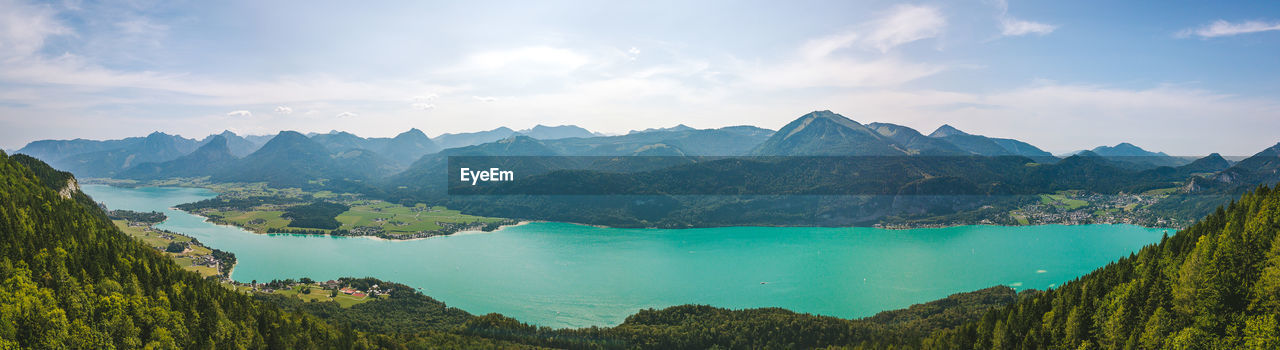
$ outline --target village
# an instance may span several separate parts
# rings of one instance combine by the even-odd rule
[[[898,222],[877,224],[873,227],[893,229],[936,228],[964,225],[1004,225],[1011,226],[1044,225],[1128,224],[1149,227],[1181,228],[1191,224],[1189,221],[1160,217],[1147,208],[1165,196],[1161,194],[1125,194],[1109,195],[1076,191],[1062,191],[1054,194],[1042,194],[1032,198],[1010,210],[1002,210],[989,206],[984,207],[967,217],[955,218],[946,223]]]

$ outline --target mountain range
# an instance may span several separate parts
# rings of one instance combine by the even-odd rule
[[[1190,161],[1124,143],[1059,158],[1023,141],[967,133],[947,124],[926,135],[906,126],[884,123],[863,124],[828,110],[804,114],[776,131],[750,126],[697,129],[682,125],[602,137],[576,126],[538,126],[518,132],[505,127],[476,133],[447,134],[432,138],[415,128],[390,138],[366,138],[342,131],[305,135],[287,130],[273,136],[240,136],[228,131],[198,141],[156,132],[144,137],[102,141],[36,141],[19,150],[84,177],[151,179],[206,176],[214,182],[267,182],[273,185],[360,192],[397,201],[411,200],[481,207],[471,199],[449,199],[444,178],[450,156],[541,156],[547,158],[510,161],[537,174],[555,171],[580,171],[574,175],[625,193],[807,194],[866,193],[896,196],[904,194],[1028,194],[1077,189],[1100,193],[1134,193],[1161,188],[1182,187],[1181,193],[1196,194],[1188,199],[1207,203],[1237,194],[1251,186],[1280,179],[1275,146],[1234,164],[1216,154]],[[693,221],[708,219],[702,211],[733,202],[713,203],[704,198],[693,201],[660,199],[664,209],[638,208],[633,204],[600,202],[596,208],[574,208],[568,202],[546,207],[579,211],[614,210],[620,219],[643,210],[646,217],[661,221],[678,215]],[[755,179],[727,190],[717,189],[733,183],[648,184],[696,170],[693,177],[740,174],[739,182]],[[849,165],[820,160],[748,161],[722,158],[741,157],[879,157],[861,164]],[[864,223],[893,213],[883,206],[914,207],[901,199],[861,208],[868,212],[835,224]],[[548,209],[496,212],[511,217],[558,218]],[[735,211],[768,219],[769,206],[739,207]],[[759,224],[782,224],[813,219],[805,216],[776,216]],[[823,167],[841,176],[819,176],[804,167]],[[933,206],[942,211],[966,210],[967,205]],[[565,183],[547,182],[542,190],[561,188]],[[788,164],[802,167],[799,173],[778,168]],[[595,159],[590,157],[645,156],[640,158]],[[778,202],[784,208],[803,210],[805,205],[792,206]],[[632,226],[653,220],[626,221]],[[815,180],[782,181],[794,177]]]

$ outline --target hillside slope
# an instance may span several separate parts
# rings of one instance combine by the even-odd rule
[[[1215,212],[1193,226],[1129,256],[1060,287],[1025,298],[1016,304],[985,315],[981,321],[935,335],[923,343],[925,348],[949,349],[966,348],[1012,349],[1016,348],[1235,349],[1280,349],[1280,240],[1275,239],[1280,229],[1280,190],[1260,187],[1237,201]]]

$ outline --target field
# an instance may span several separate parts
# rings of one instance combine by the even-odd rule
[[[168,180],[174,182],[156,183],[166,185],[199,185],[219,193],[219,197],[227,200],[261,198],[284,199],[255,206],[248,210],[226,207],[209,207],[197,213],[211,218],[214,222],[238,226],[259,233],[305,230],[316,232],[331,233],[335,230],[289,227],[291,220],[282,216],[289,207],[307,204],[320,200],[347,205],[351,208],[333,218],[341,224],[337,229],[349,235],[398,236],[415,236],[443,234],[453,232],[464,226],[500,222],[504,219],[468,215],[442,207],[429,207],[423,204],[407,207],[378,200],[365,199],[356,194],[328,192],[309,192],[294,188],[271,188],[262,183],[238,184],[213,184],[187,180]]]
[[[1050,205],[1060,210],[1073,210],[1090,205],[1088,201],[1067,198],[1064,194],[1055,194],[1051,195],[1047,194],[1040,195],[1040,204]]]
[[[116,226],[128,235],[162,251],[171,243],[175,242],[182,243],[188,243],[192,241],[190,237],[174,234],[170,234],[154,231],[147,231],[145,227],[133,226],[122,220],[113,220]],[[219,275],[217,269],[211,266],[198,266],[194,262],[212,254],[211,249],[201,246],[192,244],[188,245],[188,249],[181,253],[162,253],[169,256],[183,268],[198,273],[203,277]]]
[[[369,227],[380,227],[385,231],[391,234],[438,230],[443,228],[437,223],[450,223],[465,224],[477,222],[487,223],[500,221],[502,219],[474,216],[462,214],[458,211],[439,206],[428,207],[420,203],[414,207],[406,207],[381,201],[362,201],[351,204],[351,209],[337,216],[337,220],[342,223],[341,229],[353,229],[360,226]]]
[[[332,290],[327,290],[318,284],[299,284],[289,288],[270,291],[273,294],[296,297],[304,301],[324,302],[333,301],[338,303],[341,307],[346,308],[369,301],[386,298],[385,296],[373,296],[357,297],[339,292],[336,296],[332,297]],[[251,291],[252,287],[245,285],[235,285],[235,290],[243,293],[247,293]],[[303,293],[303,289],[310,289],[311,293]]]

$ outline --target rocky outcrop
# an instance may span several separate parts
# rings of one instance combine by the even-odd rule
[[[60,196],[66,199],[70,199],[73,194],[80,192],[80,187],[78,183],[74,177],[70,177],[72,178],[68,178],[67,183],[58,192]]]

